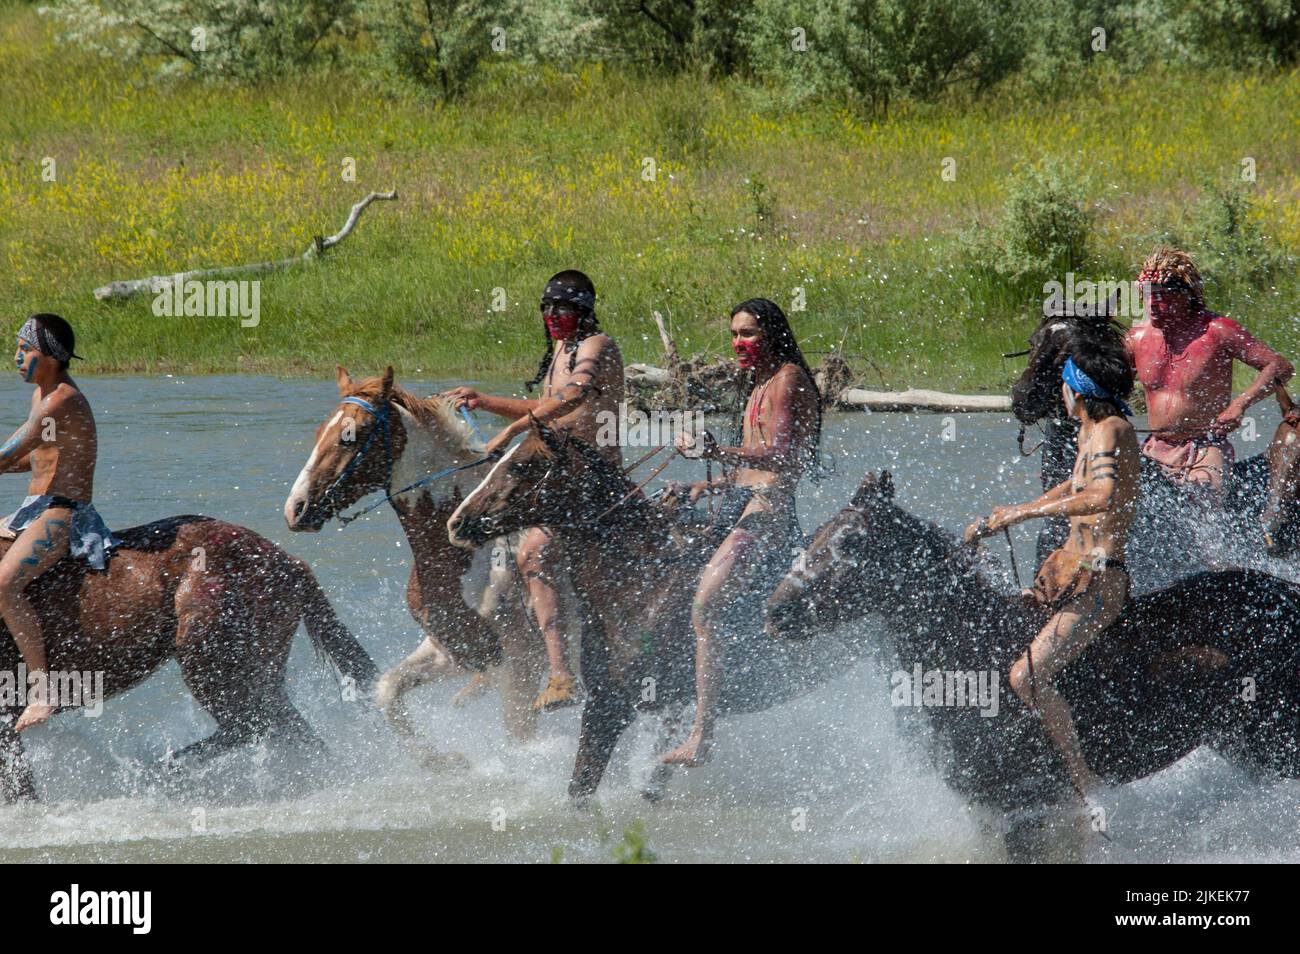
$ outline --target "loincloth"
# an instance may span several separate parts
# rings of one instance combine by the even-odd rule
[[[85,559],[96,570],[104,569],[109,550],[119,543],[91,503],[72,500],[63,496],[45,494],[28,496],[17,510],[0,521],[0,536],[13,539],[47,510],[53,508],[69,508],[73,511],[69,531],[69,556]]]
[[[1162,475],[1173,483],[1180,485],[1191,483],[1208,485],[1220,492],[1231,483],[1230,473],[1235,457],[1235,449],[1227,436],[1219,437],[1206,434],[1180,440],[1168,440],[1151,433],[1141,446],[1142,454],[1159,465]],[[1207,461],[1212,449],[1217,449],[1223,454],[1223,467]]]

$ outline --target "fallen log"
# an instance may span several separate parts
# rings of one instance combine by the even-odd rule
[[[922,389],[910,389],[899,392],[873,391],[860,388],[847,388],[838,395],[834,402],[837,407],[848,409],[861,409],[875,411],[922,411],[955,413],[972,412],[1009,412],[1011,408],[1011,397],[996,395],[961,395]]]
[[[312,245],[300,256],[273,261],[184,272],[139,279],[113,282],[94,290],[95,297],[100,300],[122,299],[146,292],[154,294],[177,283],[182,284],[191,280],[204,280],[267,272],[291,267],[312,260],[342,242],[354,229],[363,211],[374,201],[397,200],[396,189],[385,192],[372,192],[354,206],[342,228],[334,235],[327,237],[315,236]]]
[[[833,392],[827,396],[827,405],[846,410],[891,411],[926,411],[940,413],[1011,412],[1011,401],[1008,396],[992,395],[960,395],[925,389],[909,389],[897,392],[877,391],[854,387],[837,388],[837,382],[845,379],[841,370],[824,368],[817,372],[819,390]],[[708,402],[701,395],[677,389],[654,396],[652,392],[682,384],[677,373],[645,363],[630,363],[625,368],[625,381],[635,393],[650,392],[652,397],[647,406],[674,405],[684,400],[693,407]],[[721,393],[712,396],[712,403],[717,403],[729,396],[732,389],[728,387]]]

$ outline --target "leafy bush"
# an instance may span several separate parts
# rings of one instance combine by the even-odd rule
[[[1208,289],[1235,285],[1262,288],[1283,269],[1293,267],[1296,261],[1274,240],[1262,232],[1253,213],[1256,205],[1249,185],[1243,183],[1224,187],[1207,184],[1200,200],[1185,217],[1175,243],[1189,250],[1198,264]]]
[[[745,5],[729,0],[577,0],[575,13],[596,25],[590,54],[599,58],[674,70],[696,65],[711,75],[728,75],[738,71],[744,63],[745,49],[740,37],[740,29],[745,13]]]
[[[750,66],[757,76],[787,89],[795,99],[817,96],[832,96],[866,101],[879,113],[887,112],[891,99],[902,94],[926,100],[953,86],[963,85],[982,92],[1017,68],[1027,48],[1021,0],[757,0],[744,28]]]
[[[1008,290],[1040,285],[1052,278],[1060,279],[1065,272],[1081,270],[1089,258],[1089,238],[1093,216],[1085,204],[1082,186],[1070,181],[1060,164],[1049,161],[1037,166],[1023,168],[1016,173],[1006,203],[997,221],[987,228],[977,225],[963,234],[960,240],[965,257],[971,266]]]
[[[354,0],[65,0],[44,11],[62,23],[61,40],[106,55],[124,59],[158,59],[161,74],[222,75],[248,80],[298,70],[334,54],[329,39],[350,34],[357,24]]]

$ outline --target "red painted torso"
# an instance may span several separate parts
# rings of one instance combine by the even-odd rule
[[[1129,336],[1129,344],[1135,363],[1137,375],[1147,394],[1150,426],[1173,434],[1195,436],[1202,434],[1229,405],[1232,395],[1233,351],[1218,325],[1222,317],[1204,311],[1199,319],[1182,328],[1161,330],[1147,320],[1134,327]]]

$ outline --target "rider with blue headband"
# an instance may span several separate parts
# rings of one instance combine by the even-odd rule
[[[965,537],[969,542],[1033,518],[1068,517],[1071,526],[1065,544],[1046,558],[1035,579],[1033,588],[1025,592],[1049,617],[1009,672],[1009,682],[1022,702],[1041,717],[1047,734],[1062,756],[1070,778],[1082,798],[1091,808],[1106,783],[1091,770],[1082,752],[1070,707],[1052,683],[1055,676],[1118,618],[1129,596],[1129,580],[1123,554],[1139,491],[1140,451],[1125,399],[1133,388],[1134,372],[1120,343],[1076,338],[1070,342],[1062,375],[1062,394],[1067,413],[1079,421],[1078,452],[1071,477],[1028,504],[994,508],[992,515],[968,527]]]

